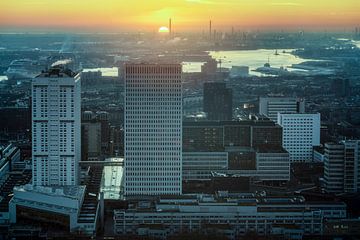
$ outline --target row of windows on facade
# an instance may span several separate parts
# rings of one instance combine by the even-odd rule
[[[284,128],[303,128],[312,129],[312,128],[314,124],[313,122],[305,122],[307,123],[303,122],[283,122],[282,124]]]
[[[182,133],[181,132],[181,128],[180,130],[177,128],[149,128],[142,125],[138,125],[137,129],[136,127],[135,129],[133,124],[131,129],[129,126],[125,126],[128,127],[125,129],[127,136],[134,136],[128,134],[137,133],[141,133],[145,134],[149,133],[153,134],[154,133],[163,133],[167,134],[171,133],[172,134],[177,134],[174,136],[179,136],[178,134]],[[155,136],[157,135],[152,135]]]
[[[128,146],[177,146],[182,144],[181,139],[177,138],[178,139],[161,138],[163,139],[157,138],[141,137],[137,138],[133,138],[127,137],[126,139]],[[150,141],[145,143],[144,142],[144,141]]]
[[[48,122],[45,122],[42,121],[38,122],[33,122],[33,125],[34,129],[38,129],[39,127],[41,128],[41,132],[47,132],[48,130]],[[67,127],[71,127],[71,132],[75,131],[74,130],[74,123],[73,121],[67,122],[69,121],[64,122],[60,121],[60,131],[62,132],[66,132]],[[55,124],[57,125],[51,125],[52,127],[56,127],[59,125]]]
[[[169,139],[175,137],[179,138],[181,135],[180,133],[166,132],[157,132],[147,133],[149,132],[143,133],[139,131],[129,131],[134,129],[129,129],[125,135],[125,136],[138,137],[148,137],[165,139]]]
[[[142,86],[144,87],[130,88],[126,88],[125,91],[125,95],[128,96],[128,94],[134,94],[134,96],[144,96],[144,97],[149,95],[150,96],[154,95],[157,96],[160,94],[168,94],[171,96],[181,96],[182,94],[182,89],[174,88],[164,88],[158,87]]]
[[[60,164],[64,163],[62,164],[69,163],[70,161],[71,165],[74,165],[74,157],[60,156],[59,159],[59,164]],[[49,157],[45,156],[37,157],[39,156],[34,156],[33,159],[33,163],[39,161],[37,162],[41,162],[43,164],[48,164],[49,160]]]
[[[158,119],[173,118],[178,117],[176,118],[181,118],[182,116],[181,111],[171,110],[165,110],[161,109],[160,111],[159,109],[153,110],[145,109],[141,111],[130,111],[126,113],[126,119],[134,119],[143,118],[143,119],[147,118]]]
[[[181,166],[181,160],[179,157],[167,158],[151,158],[145,157],[140,159],[130,158],[130,159],[134,161],[127,161],[125,164],[126,167],[132,167],[130,166],[139,167],[146,167],[148,166],[153,169],[160,167],[169,168],[173,169],[172,168],[175,166]]]
[[[129,142],[135,142],[144,141],[144,145],[151,144],[153,144],[150,142],[170,142],[168,143],[174,142],[178,142],[182,141],[181,134],[182,133],[177,132],[177,134],[174,130],[173,134],[167,133],[151,133],[147,132],[146,135],[141,135],[141,133],[129,133],[127,130],[127,133],[125,135],[126,141]]]
[[[50,86],[48,85],[33,85],[33,91],[37,91],[46,92]],[[74,91],[74,86],[70,86],[62,87],[64,86],[59,86],[59,87],[58,91],[61,92],[65,92],[69,90],[72,92]]]
[[[156,91],[153,89],[152,89],[148,91],[144,91],[136,89],[130,89],[126,91],[126,97],[136,97],[140,98],[155,97],[182,97],[182,94],[177,92],[180,92],[178,91],[173,91],[173,89],[169,89],[169,91]]]
[[[288,140],[284,140],[283,143],[284,146],[290,146],[294,145],[292,146],[298,148],[300,147],[312,145],[312,139],[308,140],[304,140],[300,141],[293,140],[295,141]]]
[[[171,64],[153,65],[139,64],[136,64],[132,65],[126,65],[125,68],[125,73],[128,74],[138,73],[145,74],[163,74],[167,73],[172,74],[181,74],[182,69],[180,64]]]
[[[133,116],[127,116],[126,119],[126,123],[141,123],[145,122],[146,123],[163,123],[176,124],[180,124],[183,122],[178,119],[181,119],[181,116],[177,115],[141,115],[137,116],[131,115]]]
[[[295,151],[299,152],[312,151],[313,147],[313,145],[309,145],[311,144],[307,145],[298,146],[290,145],[284,145],[284,149],[285,147],[287,151]]]
[[[172,166],[176,166],[181,164],[181,153],[177,153],[171,154],[168,151],[169,155],[161,154],[163,155],[150,155],[150,151],[149,154],[143,154],[139,156],[134,156],[129,154],[125,154],[127,158],[127,161],[125,161],[125,166],[139,166],[143,165],[152,166],[164,166],[168,165]]]
[[[147,107],[160,106],[171,106],[173,107],[182,105],[182,102],[165,102],[161,101],[157,102],[143,102],[135,101],[133,102],[127,102],[125,103],[125,107],[126,111],[131,110],[149,110],[151,109]],[[177,107],[172,110],[179,110],[183,109],[180,107]],[[128,107],[130,106],[141,106],[139,107]]]
[[[148,133],[152,133],[154,131],[150,131],[154,129],[157,130],[159,132],[167,132],[180,133],[182,132],[181,127],[182,126],[176,125],[166,125],[167,128],[164,128],[164,125],[156,124],[150,124],[152,125],[147,124],[135,125],[126,124],[126,121],[125,123],[125,131],[128,133],[130,133],[132,128],[133,129],[136,130],[140,132]],[[128,136],[133,136],[131,135],[125,135]],[[136,132],[135,130],[134,132]]]
[[[182,161],[183,163],[194,164],[200,164],[209,163],[207,164],[220,163],[225,162],[225,164],[228,160],[228,158],[218,158],[214,157],[202,158],[190,158],[186,156],[185,158],[183,155]]]
[[[34,171],[34,175],[38,175],[37,174],[44,176],[42,175],[48,175],[49,173],[53,173],[53,175],[58,176],[56,175],[63,176],[67,176],[67,173],[69,176],[73,176],[75,171],[74,167],[72,167],[70,173],[67,168],[62,169],[60,168],[59,168],[54,171],[48,169],[48,166],[41,166],[37,165],[37,167],[35,167],[33,171]]]
[[[179,97],[181,96],[167,97],[140,97],[134,96],[136,97],[126,97],[125,99],[125,103],[132,102],[132,101],[137,102],[143,103],[145,101],[149,101],[153,103],[156,103],[164,101],[170,103],[178,102],[182,102],[182,98]]]
[[[163,156],[167,157],[172,156],[180,156],[181,154],[181,152],[169,152],[171,151],[163,152],[152,151],[150,152],[134,151],[135,152],[129,151],[128,152],[127,150],[126,155],[130,157],[131,156],[137,156],[141,157],[150,156],[154,156],[158,157]]]
[[[128,151],[181,151],[181,147],[175,147],[173,146],[180,145],[181,145],[181,143],[175,144],[154,144],[148,143],[150,144],[144,143],[133,143],[135,144],[126,143],[126,147],[125,150]],[[166,147],[157,147],[159,146],[168,146]]]
[[[311,127],[307,128],[299,127],[288,128],[290,127],[284,127],[283,130],[285,134],[285,135],[290,136],[292,135],[290,134],[294,134],[298,133],[301,134],[305,132],[305,133],[312,134],[313,132],[313,128]]]
[[[172,193],[177,195],[180,191],[180,188],[170,188],[172,187],[167,188],[163,187],[164,188],[153,187],[143,188],[145,187],[131,188],[127,188],[126,186],[125,191],[128,194],[136,195],[141,194],[141,195],[146,194],[153,194],[151,195],[161,194],[163,193],[170,194]]]
[[[36,105],[39,101],[40,103],[41,104],[45,106],[45,105],[47,106],[49,102],[48,103],[48,98],[46,97],[40,97],[36,98],[36,96],[34,96],[33,101],[33,106]],[[63,104],[67,103],[67,104],[71,103],[72,104],[74,103],[74,99],[72,95],[70,99],[69,98],[64,96],[64,97],[59,98],[61,99],[56,100],[57,103]],[[51,101],[52,104],[56,101],[53,101],[55,100]]]
[[[49,116],[47,110],[41,110],[39,115],[35,109],[33,112],[33,118],[47,118]],[[72,109],[72,112],[70,114],[65,112],[61,113],[59,114],[61,115],[55,114],[51,114],[50,116],[56,117],[57,116],[63,118],[74,118],[74,112]]]
[[[167,180],[160,180],[161,181],[166,181],[166,183],[158,182],[159,180],[155,180],[151,178],[142,178],[144,179],[134,180],[129,180],[135,182],[129,182],[125,185],[130,186],[137,186],[141,187],[148,186],[179,186],[181,185],[178,179],[172,180],[167,178],[163,178]],[[136,181],[145,181],[141,183],[141,186],[138,185],[140,184]]]
[[[66,174],[64,173],[69,173],[68,168],[68,166],[62,166],[56,169],[56,171],[53,171],[49,170],[48,165],[43,165],[37,164],[33,171],[36,176],[37,172],[41,172],[41,174],[44,174],[46,172],[59,172],[61,176],[62,175]],[[75,170],[74,165],[71,165],[70,171],[71,169],[70,175],[73,175]]]
[[[125,83],[126,85],[129,84],[133,83],[152,84],[162,84],[166,83],[175,84],[181,84],[182,79],[181,76],[168,76],[164,75],[158,76],[152,75],[130,75],[132,76],[127,76]]]
[[[125,117],[126,119],[137,118],[141,118],[145,115],[146,115],[152,118],[164,118],[172,116],[176,116],[179,118],[183,117],[182,116],[182,111],[179,111],[173,108],[177,108],[175,107],[174,107],[170,110],[171,109],[163,109],[155,108],[157,109],[147,108],[138,108],[135,110],[128,110],[129,108],[128,106],[126,109]]]
[[[168,91],[170,90],[172,92],[182,92],[182,86],[181,84],[171,83],[159,83],[151,84],[134,81],[134,83],[127,83],[125,87],[126,89],[126,91],[140,89],[142,88],[144,90],[146,89],[148,91],[154,90],[155,91]]]
[[[70,111],[67,111],[70,109],[71,111],[72,112],[74,112],[74,104],[71,104],[71,106],[67,105],[66,105],[59,104],[61,105],[55,108],[50,108],[50,110],[60,109],[59,110],[60,112],[70,112]],[[44,111],[48,112],[48,109],[49,111],[48,105],[42,104],[39,106],[38,106],[35,104],[33,104],[33,111],[37,112],[35,111],[39,109],[42,111]]]
[[[173,180],[176,179],[171,177],[173,176],[177,176],[177,177],[181,175],[180,170],[181,172],[181,168],[177,167],[138,167],[140,168],[132,167],[128,167],[125,172],[126,176],[137,176],[142,179],[149,179],[145,177],[151,177],[151,179],[156,180],[165,179],[169,180]],[[159,177],[167,177],[165,178],[157,178]]]

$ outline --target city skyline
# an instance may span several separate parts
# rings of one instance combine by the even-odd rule
[[[213,20],[213,29],[228,31],[233,27],[239,29],[247,29],[284,30],[292,29],[299,30],[303,29],[310,30],[347,30],[355,28],[360,20],[360,3],[355,0],[335,1],[285,0],[270,1],[258,0],[254,1],[244,0],[240,1],[228,0],[224,1],[210,0],[200,0],[148,1],[137,1],[129,3],[111,0],[101,1],[62,1],[34,0],[30,1],[17,0],[13,1],[1,1],[0,6],[1,12],[0,16],[0,31],[72,31],[95,32],[99,30],[106,32],[137,31],[151,32],[156,31],[163,26],[167,26],[169,17],[173,19],[174,31],[202,31],[207,30],[209,20]]]
[[[0,239],[146,239],[171,240],[194,239],[263,240],[286,239],[360,239],[360,101],[360,0],[157,0],[105,0],[101,1],[91,0],[3,0],[0,6]]]

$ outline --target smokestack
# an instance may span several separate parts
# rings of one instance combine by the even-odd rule
[[[169,34],[171,38],[172,32],[172,21],[170,17],[169,22]]]
[[[209,26],[209,38],[211,41],[212,37],[212,22],[210,19]]]

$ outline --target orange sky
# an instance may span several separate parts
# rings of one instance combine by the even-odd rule
[[[207,29],[209,19],[213,20],[214,29],[235,27],[256,28],[345,28],[352,28],[360,24],[360,0],[156,0],[44,0],[0,0],[0,28],[13,29],[19,28],[24,29],[53,29],[76,30],[81,29],[85,31],[93,30],[120,31],[124,30],[145,31],[153,31],[163,25],[167,25],[168,18],[173,18],[174,28],[179,31]]]

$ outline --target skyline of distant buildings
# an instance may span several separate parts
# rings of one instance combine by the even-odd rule
[[[323,235],[326,220],[338,221],[347,217],[346,204],[340,201],[310,201],[301,196],[278,197],[268,196],[262,189],[268,187],[281,190],[282,186],[288,187],[297,194],[303,190],[290,186],[294,169],[302,164],[315,164],[314,147],[320,147],[320,113],[306,113],[305,108],[305,99],[296,97],[261,97],[258,102],[259,114],[250,113],[247,118],[234,116],[233,91],[223,82],[207,82],[203,84],[203,109],[206,114],[204,118],[188,121],[183,114],[183,74],[181,64],[161,63],[127,63],[124,67],[124,128],[118,128],[118,134],[111,130],[109,123],[110,113],[103,111],[81,109],[81,77],[64,68],[53,67],[43,72],[32,81],[32,169],[33,183],[13,186],[13,195],[9,202],[8,215],[3,215],[4,221],[14,224],[20,219],[32,217],[38,221],[48,220],[64,227],[71,232],[81,231],[89,235],[95,233],[99,225],[103,226],[104,212],[104,196],[99,186],[105,166],[123,166],[122,183],[118,201],[125,206],[116,205],[113,209],[113,230],[115,235],[136,234],[142,236],[158,237],[164,239],[185,229],[190,232],[197,231],[208,234],[215,230],[232,240],[252,230],[262,236],[289,236],[293,239],[308,235]],[[359,192],[359,141],[346,141],[335,144],[325,143],[324,162],[324,180],[319,179],[323,191],[328,193]],[[124,159],[119,151],[113,151],[115,138],[121,138],[122,131],[125,141],[119,139],[116,144],[124,146]],[[117,156],[114,162],[103,160],[109,154]]]

